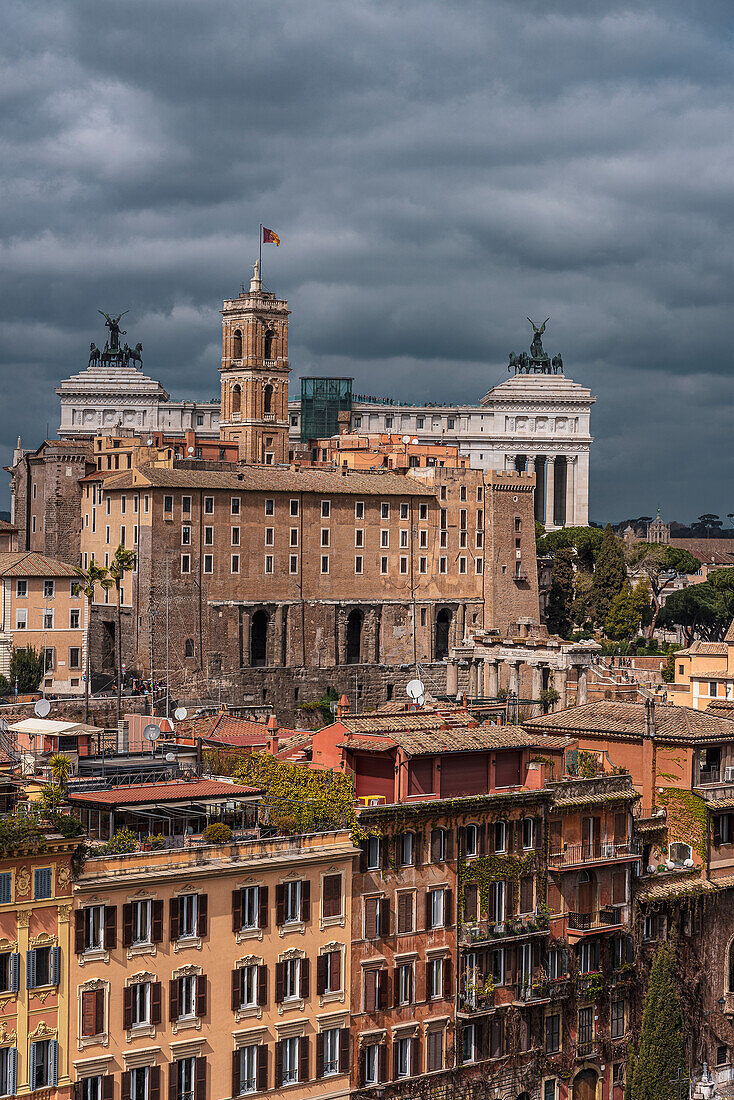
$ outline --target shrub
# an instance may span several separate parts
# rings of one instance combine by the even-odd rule
[[[228,843],[232,837],[232,829],[227,825],[220,822],[216,822],[208,825],[204,831],[203,838],[206,842],[220,845]]]
[[[61,835],[67,838],[71,838],[81,835],[84,831],[81,823],[77,818],[70,814],[66,813],[53,812],[47,814],[48,819]]]
[[[164,835],[160,833],[158,834],[152,834],[147,837],[145,843],[149,846],[151,850],[158,850],[163,849],[165,842]]]
[[[122,828],[117,830],[115,834],[104,845],[104,852],[108,854],[123,854],[136,851],[138,843],[136,835],[130,830],[126,828]]]

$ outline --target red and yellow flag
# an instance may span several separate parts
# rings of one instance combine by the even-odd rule
[[[263,244],[272,243],[279,247],[280,244],[280,238],[274,231],[263,226]]]

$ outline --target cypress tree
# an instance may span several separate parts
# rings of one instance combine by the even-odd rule
[[[596,622],[601,625],[605,623],[614,600],[627,583],[627,570],[620,540],[614,534],[611,525],[607,524],[596,560],[592,585],[591,600]]]
[[[546,615],[547,624],[550,631],[563,637],[568,637],[571,625],[571,613],[574,596],[574,574],[573,561],[574,553],[571,548],[562,548],[557,551],[554,559]]]
[[[675,1094],[671,1082],[679,1073],[686,1076],[687,1068],[682,1013],[676,985],[676,958],[674,946],[664,941],[658,948],[653,964],[645,996],[641,1031],[637,1055],[633,1066],[629,1100],[669,1100]]]

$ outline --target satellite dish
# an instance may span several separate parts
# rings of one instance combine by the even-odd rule
[[[425,695],[425,688],[423,682],[418,679],[412,679],[406,686],[406,693],[415,703]]]
[[[410,435],[407,435],[407,434],[402,436],[402,441],[405,445],[406,444],[410,443],[411,439]]]
[[[193,454],[194,452],[194,448],[193,446],[189,446],[187,449],[187,453],[189,454]]]
[[[419,443],[419,439],[417,438],[413,438],[412,442],[415,446],[416,445]]]
[[[36,716],[40,718],[44,718],[49,714],[51,707],[50,703],[47,699],[43,698],[36,702],[34,709]]]
[[[165,760],[168,762],[174,762],[176,759],[175,753],[169,752],[165,754]]]
[[[177,721],[181,721],[185,720],[187,716],[187,712],[186,708],[182,707],[177,707],[174,712],[174,716]]]
[[[148,446],[152,446],[153,444],[153,440],[152,438],[148,438],[147,440],[147,444]]]
[[[155,742],[161,735],[161,729],[156,723],[148,723],[143,730],[143,737],[150,742]]]

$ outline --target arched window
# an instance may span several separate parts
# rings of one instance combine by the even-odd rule
[[[436,617],[435,628],[435,660],[439,661],[448,657],[449,649],[449,635],[452,618],[452,612],[445,608],[440,611]]]
[[[591,1069],[585,1069],[576,1076],[573,1083],[573,1090],[572,1094],[573,1100],[595,1100],[597,1089],[597,1082],[598,1076],[595,1070]]]
[[[251,625],[250,662],[252,666],[265,666],[267,662],[267,640],[270,617],[266,611],[260,609],[253,614]]]
[[[415,836],[412,832],[406,832],[400,835],[398,846],[399,862],[400,866],[411,866],[414,862]]]
[[[438,827],[433,829],[431,833],[431,863],[437,863],[444,862],[446,858],[446,831],[442,828]]]
[[[268,329],[265,334],[264,343],[264,359],[269,360],[273,359],[273,348],[275,337],[275,333],[272,329]]]
[[[671,862],[677,865],[684,865],[688,860],[692,860],[692,849],[690,845],[680,842],[675,842],[670,845],[669,852],[669,857]]]
[[[494,851],[500,853],[506,851],[506,842],[507,828],[505,820],[499,820],[494,822]]]
[[[362,611],[355,609],[350,612],[347,619],[346,630],[346,660],[347,664],[356,664],[361,662],[361,637],[363,621]]]
[[[264,412],[267,414],[272,412],[273,386],[269,384],[264,387]]]
[[[233,350],[232,357],[236,359],[242,359],[242,334],[239,329],[234,332],[233,339]]]
[[[185,641],[185,658],[194,658],[194,640],[188,637]]]
[[[239,414],[241,410],[241,386],[237,384],[233,387],[232,394],[232,414]]]
[[[465,854],[467,857],[476,856],[478,853],[478,847],[479,833],[477,824],[470,824],[465,827],[464,836],[464,842]]]

